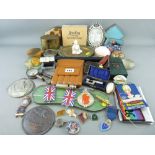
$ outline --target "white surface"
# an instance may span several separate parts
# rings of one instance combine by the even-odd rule
[[[1,97],[0,106],[0,134],[24,134],[21,124],[22,119],[18,118],[17,120],[15,117],[15,113],[20,104],[21,99],[17,99],[9,97],[7,93],[7,87],[14,81],[21,78],[26,77],[24,63],[27,58],[26,54],[27,49],[34,47],[40,47],[40,41],[39,37],[47,30],[51,27],[50,23],[55,23],[52,25],[57,25],[63,22],[69,25],[69,20],[58,21],[52,22],[48,20],[41,22],[41,20],[29,22],[25,21],[13,21],[12,24],[9,20],[3,21],[1,19],[0,23],[1,27],[0,28],[0,64],[1,68],[0,85],[0,99]],[[135,70],[128,71],[128,80],[135,83],[141,87],[150,107],[151,112],[154,119],[155,117],[154,91],[155,85],[155,74],[154,70],[155,62],[155,42],[154,37],[155,31],[154,29],[155,23],[154,19],[153,21],[147,20],[148,22],[142,20],[138,21],[129,20],[131,21],[122,20],[106,20],[102,22],[106,25],[106,27],[114,23],[119,24],[126,34],[125,45],[123,49],[127,58],[130,58],[134,60],[136,64]],[[113,122],[111,130],[107,132],[103,133],[99,131],[99,124],[101,121],[106,119],[106,112],[104,111],[98,113],[99,118],[98,122],[87,121],[85,124],[81,125],[81,129],[80,134],[134,134],[155,134],[155,128],[154,124],[150,125],[136,124],[138,125],[120,123],[118,119]],[[54,127],[46,134],[67,134],[63,128],[58,128]],[[94,22],[90,20],[70,21],[70,23],[92,24],[90,23]],[[62,106],[49,106],[55,111],[62,109]],[[44,84],[41,81],[35,80],[36,85]],[[34,103],[32,103],[27,110],[37,105]],[[65,116],[64,119],[69,119],[74,120],[76,119]],[[110,100],[114,103],[113,98]]]

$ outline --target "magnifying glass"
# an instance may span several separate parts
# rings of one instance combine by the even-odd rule
[[[26,76],[27,74],[28,78],[33,79],[39,78],[40,79],[43,81],[45,81],[44,77],[41,75],[40,74],[38,70],[38,69],[31,68],[33,69],[28,69],[26,72]]]

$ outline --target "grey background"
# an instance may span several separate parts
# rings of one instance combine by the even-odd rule
[[[0,134],[24,134],[22,129],[21,124],[22,119],[16,119],[14,115],[17,109],[20,104],[21,99],[17,99],[9,97],[7,93],[7,87],[14,81],[21,78],[26,77],[24,63],[27,58],[26,54],[26,50],[33,47],[40,47],[40,36],[44,34],[44,32],[48,30],[52,27],[65,24],[85,24],[90,25],[99,22],[106,28],[115,23],[121,27],[125,34],[125,45],[123,46],[123,50],[127,58],[130,58],[134,60],[136,64],[136,68],[129,71],[128,81],[133,82],[141,86],[145,96],[150,106],[151,111],[154,118],[155,118],[155,110],[154,95],[155,81],[154,83],[155,75],[154,67],[155,65],[155,20],[89,20],[63,20],[58,20],[0,20],[0,67],[1,65],[0,81]],[[81,125],[81,130],[80,134],[107,134],[111,135],[116,134],[155,134],[155,125],[144,125],[140,124],[136,125],[120,123],[118,119],[113,122],[111,130],[107,132],[103,133],[99,131],[99,122],[106,119],[105,114],[107,113],[104,111],[98,113],[99,117],[99,121],[97,122],[87,121],[85,124]],[[64,128],[59,129],[59,128],[54,127],[46,134],[66,134]],[[62,109],[62,106],[49,106],[55,111]],[[38,106],[34,103],[32,103],[27,110],[33,107]],[[35,80],[36,85],[43,84],[39,80]],[[65,116],[64,119],[67,120],[73,120],[75,119]],[[111,96],[111,102],[114,104],[113,98]],[[77,112],[81,112],[78,109]]]

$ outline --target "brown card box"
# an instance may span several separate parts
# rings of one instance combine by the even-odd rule
[[[87,42],[87,25],[63,25],[62,28],[62,32],[63,46],[72,46],[72,45],[75,39],[76,40],[77,40],[79,44],[79,45],[84,46],[86,46]]]
[[[55,72],[53,77],[51,81],[51,84],[55,84],[53,85],[60,84],[68,84],[72,85],[81,86],[82,84],[83,74],[83,70],[84,62],[83,60],[71,59],[65,59],[61,60],[58,60]],[[72,73],[66,73],[65,70],[66,68],[70,68],[74,69],[74,72]]]

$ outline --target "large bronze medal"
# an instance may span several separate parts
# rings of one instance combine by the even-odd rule
[[[50,107],[44,106],[39,106],[34,108],[33,108],[26,113],[24,117],[22,122],[22,126],[26,134],[33,135],[41,135],[46,133],[51,129],[55,122],[55,115],[54,111],[49,108]]]

